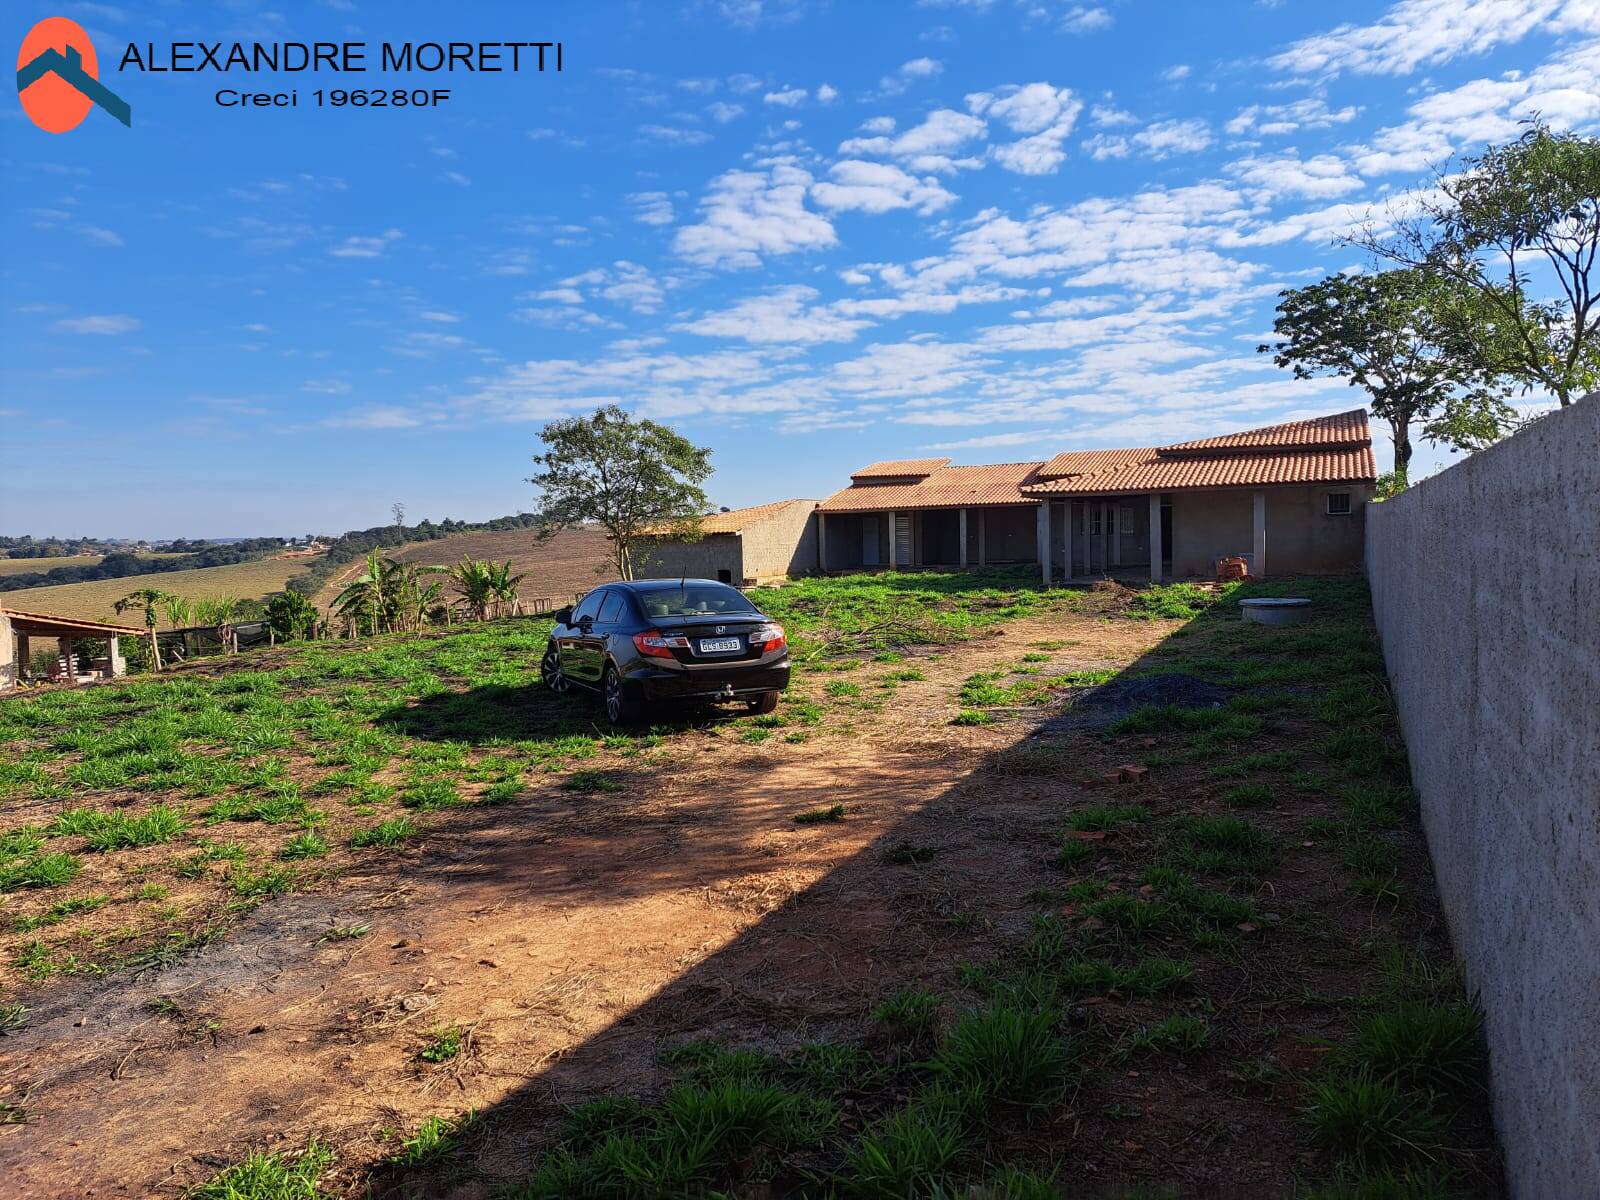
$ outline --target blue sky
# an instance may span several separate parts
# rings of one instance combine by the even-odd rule
[[[946,453],[960,462],[1042,459],[1063,448],[1153,444],[1357,406],[1362,394],[1338,381],[1296,382],[1257,353],[1278,290],[1360,262],[1332,240],[1357,220],[1382,217],[1445,156],[1511,137],[1531,110],[1583,129],[1600,117],[1600,11],[1588,0],[1407,0],[1395,5],[1268,2],[704,0],[539,5],[337,2],[147,3],[8,4],[9,54],[39,17],[70,15],[94,37],[104,81],[133,106],[131,130],[98,111],[65,136],[37,131],[11,100],[3,106],[0,531],[135,536],[289,534],[382,524],[397,499],[412,518],[484,518],[533,506],[526,479],[542,422],[611,402],[670,423],[714,452],[713,500],[727,506],[831,493],[855,466],[878,459]],[[390,77],[118,74],[125,43],[234,40],[563,41],[564,73]],[[389,83],[452,89],[439,109],[316,109],[312,89]],[[300,90],[300,108],[238,111],[212,103],[218,86]],[[1422,445],[1421,467],[1449,459]]]

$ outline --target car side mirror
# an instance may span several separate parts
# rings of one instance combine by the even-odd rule
[[[595,622],[592,616],[586,615],[579,620],[578,625],[582,632],[587,633],[591,631]]]
[[[570,625],[573,613],[573,607],[569,605],[557,609],[553,614],[553,619],[558,623],[564,625]]]

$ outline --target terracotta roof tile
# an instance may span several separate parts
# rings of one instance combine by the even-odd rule
[[[1027,488],[1028,495],[1098,495],[1285,484],[1368,482],[1376,480],[1375,461],[1369,444],[1361,448],[1250,454],[1229,453],[1207,457],[1191,456],[1169,457],[1150,455],[1140,461],[1091,476],[1081,476],[1041,482]]]
[[[1333,415],[1269,426],[1236,433],[1172,444],[1161,448],[1165,454],[1220,451],[1239,451],[1342,446],[1351,447],[1370,442],[1366,410],[1358,409]]]
[[[700,518],[699,526],[702,534],[716,534],[739,533],[750,526],[777,515],[790,506],[800,504],[813,507],[816,502],[810,499],[788,499],[755,506],[711,514]],[[651,533],[670,534],[673,527],[664,525],[651,528]]]
[[[900,460],[891,460],[875,463],[851,473],[851,479],[880,478],[896,478],[926,476],[949,465],[952,459],[946,457]]]
[[[1021,484],[1033,476],[1042,463],[1036,462],[974,466],[942,467],[931,472],[927,478],[916,483],[853,486],[836,493],[819,505],[819,511],[825,513],[943,508],[977,505],[1031,504],[1031,500],[1021,492]]]
[[[1037,473],[1040,479],[1053,479],[1076,475],[1086,475],[1110,469],[1143,459],[1155,453],[1153,448],[1136,449],[1110,449],[1083,451],[1069,451],[1058,454],[1044,464]]]

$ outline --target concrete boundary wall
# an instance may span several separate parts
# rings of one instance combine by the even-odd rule
[[[1367,511],[1366,554],[1375,614],[1420,797],[1424,825],[1455,947],[1485,1008],[1494,1110],[1513,1196],[1541,1200],[1600,1197],[1600,401],[1599,394],[1554,413],[1510,439]]]

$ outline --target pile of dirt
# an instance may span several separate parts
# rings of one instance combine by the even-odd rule
[[[1047,728],[1076,728],[1109,724],[1144,706],[1166,706],[1186,708],[1208,708],[1220,706],[1236,694],[1235,689],[1210,682],[1197,676],[1180,673],[1163,673],[1137,677],[1118,677],[1082,693],[1069,701],[1066,710],[1047,724]]]

